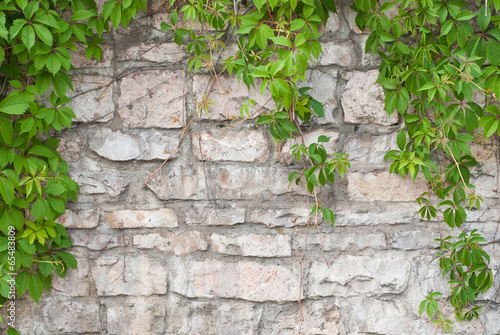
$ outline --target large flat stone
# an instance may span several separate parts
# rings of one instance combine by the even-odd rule
[[[136,72],[131,74],[122,79],[120,86],[121,94],[119,100],[119,113],[124,126],[130,128],[181,128],[185,125],[184,106],[184,89],[185,71],[158,71]]]
[[[373,296],[391,294],[398,294],[404,291],[407,285],[409,279],[411,266],[409,261],[401,258],[357,256],[341,255],[332,262],[329,267],[322,261],[312,263],[309,273],[309,284],[308,297],[315,297],[340,296],[344,297],[355,296]]]
[[[113,161],[144,160],[152,160],[156,159],[163,160],[167,158],[174,149],[179,139],[177,136],[167,135],[161,132],[157,131],[130,132],[114,131],[108,128],[102,128],[91,131],[90,138],[90,148],[100,156]]]
[[[103,296],[116,296],[120,295],[141,296],[147,296],[167,293],[167,270],[161,263],[144,255],[139,256],[126,256],[125,258],[116,256],[108,256],[99,258],[91,271],[95,283],[98,295]]]
[[[72,78],[75,91],[74,94],[68,93],[71,101],[66,105],[72,109],[76,116],[76,120],[79,122],[106,122],[113,119],[115,106],[112,100],[113,85],[111,78],[96,76],[76,76]]]
[[[187,207],[181,208],[185,216],[185,223],[188,225],[193,225],[200,224],[198,225],[219,226],[217,225],[225,226],[229,226],[245,222],[245,209],[241,207],[225,209],[227,208],[197,207]]]
[[[57,219],[56,222],[61,224],[67,228],[84,228],[88,229],[97,228],[99,221],[99,214],[94,210],[73,210],[67,209],[66,212]]]
[[[378,70],[372,70],[367,72],[353,72],[345,87],[345,91],[342,95],[342,105],[344,112],[344,122],[354,124],[370,124],[389,125],[396,124],[400,120],[396,111],[390,117],[385,110],[384,93],[381,85],[375,82],[378,76]]]
[[[289,208],[269,209],[265,209],[259,208],[251,210],[250,215],[250,221],[254,223],[258,223],[266,225],[268,228],[283,227],[289,228],[301,225],[306,225],[309,219],[310,210],[303,205],[298,205],[295,207]]]
[[[145,249],[157,249],[163,252],[174,254],[178,256],[185,255],[201,250],[207,250],[208,246],[207,239],[204,234],[196,231],[190,231],[188,232],[162,233],[148,234],[136,234],[133,238],[133,244],[136,248]]]
[[[145,228],[174,227],[178,227],[178,219],[174,211],[168,208],[159,208],[161,209],[145,210],[119,210],[103,214],[103,218],[104,222],[108,223],[111,228]]]
[[[330,42],[322,43],[323,52],[319,58],[319,65],[338,65],[344,67],[351,67],[356,65],[358,61],[358,53],[355,44],[351,41],[334,41]]]
[[[282,257],[291,256],[291,240],[290,236],[282,235],[266,235],[246,234],[233,237],[221,235],[216,233],[211,235],[210,239],[210,243],[213,250],[220,253],[232,255],[236,255],[262,257]]]
[[[109,303],[106,309],[107,325],[108,334],[117,335],[129,335],[146,334],[157,335],[164,334],[165,323],[164,320],[166,313],[166,308],[164,300],[161,297],[135,298],[130,297],[122,304],[118,303]]]
[[[262,162],[266,161],[270,156],[266,134],[264,131],[260,130],[239,129],[222,131],[214,130],[210,131],[194,132],[192,135],[192,148],[193,152],[198,159],[220,161]]]
[[[166,62],[171,63],[175,63],[187,59],[188,55],[185,50],[185,46],[179,46],[174,43],[156,43],[154,44],[140,43],[129,48],[124,52],[118,55],[119,61],[134,60],[149,61],[158,63],[162,63]]]
[[[250,262],[229,263],[213,259],[207,259],[202,262],[198,261],[178,260],[175,268],[183,268],[183,271],[176,271],[172,274],[171,291],[187,297],[210,298],[230,298],[254,301],[276,301],[281,302],[297,300],[299,295],[299,276],[291,271],[288,267],[276,265],[267,265]]]

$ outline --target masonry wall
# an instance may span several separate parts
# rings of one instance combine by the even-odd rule
[[[308,74],[313,96],[325,104],[326,118],[313,121],[304,129],[306,143],[316,139],[320,134],[331,136],[330,149],[348,153],[353,166],[346,178],[320,193],[321,200],[336,212],[337,220],[334,228],[323,222],[320,227],[321,241],[317,229],[305,230],[309,209],[303,188],[288,187],[287,174],[301,168],[290,160],[290,142],[279,153],[265,127],[255,125],[256,117],[230,128],[232,115],[239,118],[239,106],[250,96],[263,104],[267,99],[254,90],[249,91],[235,79],[223,78],[211,97],[216,103],[208,114],[193,122],[175,155],[146,186],[145,181],[175,147],[186,124],[196,112],[195,101],[202,96],[211,78],[207,75],[187,73],[186,49],[177,47],[159,25],[169,15],[161,1],[150,3],[150,12],[132,23],[130,29],[107,35],[103,63],[87,62],[82,49],[74,57],[75,98],[70,104],[79,119],[73,128],[62,132],[60,151],[68,162],[72,176],[81,186],[80,198],[59,221],[66,226],[75,246],[70,250],[78,257],[79,269],[70,271],[65,279],[53,278],[53,290],[37,304],[22,298],[18,303],[17,321],[21,334],[299,334],[365,334],[434,334],[434,326],[418,315],[418,304],[430,290],[448,291],[439,271],[434,238],[439,237],[439,223],[419,220],[415,198],[429,188],[423,180],[412,182],[390,174],[382,156],[395,145],[401,122],[397,115],[386,116],[382,88],[374,83],[377,77],[377,60],[363,52],[367,35],[354,28],[354,13],[339,0],[339,14],[330,16],[322,41],[324,54]],[[487,198],[484,211],[471,213],[465,229],[480,228],[490,242],[494,239],[500,216],[497,186],[498,167],[494,152],[475,147],[481,164],[473,177],[479,193]],[[480,317],[488,334],[500,334],[500,298],[496,292],[499,282],[481,299],[492,300]],[[456,334],[480,334],[484,331],[479,321],[457,327]],[[495,272],[499,268],[500,246],[485,245],[494,260]]]

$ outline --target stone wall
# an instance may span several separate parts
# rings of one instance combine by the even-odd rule
[[[186,73],[186,49],[177,47],[160,28],[160,22],[168,17],[163,2],[150,3],[152,13],[134,21],[129,28],[107,36],[103,63],[87,62],[82,49],[75,53],[75,97],[70,105],[79,119],[73,128],[62,132],[60,150],[70,167],[71,175],[81,186],[80,198],[60,220],[69,230],[80,268],[69,272],[66,279],[53,278],[53,290],[37,304],[22,298],[18,304],[17,324],[22,334],[263,334],[305,334],[434,334],[434,326],[418,315],[418,304],[431,289],[448,293],[437,266],[435,238],[439,236],[439,223],[419,220],[415,198],[429,188],[422,179],[414,183],[389,173],[382,156],[395,145],[401,123],[397,115],[387,116],[382,88],[374,83],[377,77],[377,60],[363,52],[367,35],[354,28],[354,13],[342,2],[338,2],[339,14],[330,16],[322,41],[324,53],[308,74],[313,96],[325,104],[326,118],[316,120],[305,130],[306,143],[323,134],[331,137],[330,149],[348,153],[353,167],[346,179],[323,191],[319,198],[337,213],[335,228],[323,223],[319,230],[304,230],[308,215],[306,193],[301,187],[288,188],[287,173],[301,168],[290,160],[290,143],[278,153],[265,127],[255,125],[255,117],[229,129],[228,117],[239,116],[239,107],[249,96],[261,103],[267,100],[254,90],[249,91],[235,79],[223,78],[211,97],[216,103],[209,113],[192,124],[174,156],[146,186],[145,181],[175,147],[184,127],[195,113],[195,100],[202,96],[209,81],[209,75]],[[493,241],[500,216],[496,187],[497,169],[495,153],[486,151],[479,156],[481,163],[474,176],[479,192],[487,198],[485,210],[470,213],[466,229],[478,227]],[[493,289],[481,299],[492,301],[480,317],[489,334],[500,334],[500,298],[495,292],[500,285],[497,279]],[[457,326],[455,334],[481,334],[483,328],[478,321]],[[500,264],[500,247],[488,244],[497,271]]]

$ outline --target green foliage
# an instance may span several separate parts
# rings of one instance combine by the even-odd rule
[[[305,74],[309,64],[317,59],[322,52],[319,29],[327,20],[329,11],[337,11],[333,0],[311,1],[254,0],[246,6],[226,0],[213,1],[203,0],[191,0],[172,11],[170,23],[162,22],[162,30],[172,32],[174,41],[179,45],[186,43],[188,52],[192,55],[188,62],[188,71],[208,71],[216,82],[220,74],[234,75],[248,87],[259,87],[261,95],[269,91],[275,106],[271,111],[262,113],[256,124],[269,124],[269,130],[277,145],[281,146],[283,141],[295,139],[300,133],[300,122],[308,122],[314,115],[324,117],[323,105],[307,93],[311,88],[298,85],[306,80]],[[335,217],[332,211],[322,206],[317,197],[317,189],[335,181],[335,172],[343,176],[350,167],[347,155],[340,153],[327,153],[321,142],[329,142],[328,138],[322,136],[308,147],[304,145],[293,145],[293,158],[305,166],[302,172],[292,172],[289,176],[289,181],[298,184],[303,181],[309,192],[315,197],[316,202],[310,214],[317,217],[321,213],[324,219],[333,225]],[[226,49],[228,43],[236,44],[238,48],[236,52],[225,59],[220,60],[220,69],[215,62],[216,54]],[[255,100],[251,99],[241,106],[241,117],[251,116],[251,108],[257,110]],[[213,103],[208,97],[210,89],[197,104],[198,111],[208,111],[208,105]],[[189,20],[198,24],[201,29],[185,29],[179,19],[179,13],[183,13],[184,21]]]
[[[18,297],[28,291],[31,298],[38,303],[43,291],[50,290],[52,273],[65,278],[68,268],[77,268],[77,261],[73,255],[60,250],[72,246],[64,227],[54,221],[65,212],[66,203],[70,200],[76,201],[79,188],[75,181],[68,177],[68,166],[56,149],[60,141],[51,137],[53,130],[61,131],[64,127],[69,128],[75,115],[65,104],[70,101],[66,96],[68,89],[73,89],[69,73],[72,68],[70,50],[75,50],[77,44],[84,46],[87,58],[93,57],[98,60],[102,57],[102,32],[109,30],[109,20],[116,29],[120,23],[126,27],[139,10],[146,9],[146,0],[110,1],[105,4],[102,13],[98,13],[95,0],[22,1],[5,0],[0,2],[0,70],[4,82],[4,96],[0,104],[0,303],[16,297],[9,289],[9,280],[14,276]],[[40,102],[43,94],[50,98],[46,105]],[[9,329],[8,334],[18,334],[14,329]]]
[[[411,177],[414,182],[420,174],[430,183],[432,191],[425,193],[417,199],[422,218],[443,220],[452,228],[459,228],[466,219],[465,207],[479,209],[483,198],[476,194],[470,180],[470,169],[478,164],[472,155],[471,144],[491,141],[494,134],[500,134],[499,123],[500,114],[497,104],[500,88],[500,21],[497,14],[500,6],[500,1],[477,2],[480,11],[472,12],[465,1],[394,0],[385,2],[380,7],[378,2],[370,0],[355,0],[352,8],[358,12],[356,23],[361,30],[367,29],[371,32],[366,43],[366,52],[371,51],[381,58],[379,81],[385,91],[385,110],[390,114],[398,111],[406,126],[398,135],[397,141],[399,149],[388,152],[385,157],[392,162],[389,172]],[[479,245],[485,240],[474,230],[471,234],[461,233],[454,244],[450,242],[453,238],[449,235],[441,240],[440,264],[444,276],[449,275],[451,292],[448,300],[454,308],[457,320],[470,320],[478,317],[479,307],[474,307],[476,296],[490,288],[493,278],[489,264],[489,256]],[[451,332],[451,322],[443,317],[434,298],[441,294],[431,293],[421,305],[420,315],[425,308],[430,319],[437,318],[434,322],[444,330]],[[487,107],[482,107],[474,97],[486,95]],[[386,12],[392,9],[392,16]]]

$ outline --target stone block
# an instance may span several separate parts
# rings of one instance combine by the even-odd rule
[[[188,225],[195,225],[197,224],[211,226],[227,226],[244,223],[245,221],[245,209],[237,207],[235,208],[224,208],[200,207],[184,207],[182,210],[185,216],[185,223]]]
[[[401,176],[385,172],[376,172],[363,174],[357,172],[348,174],[348,192],[351,199],[366,201],[413,201],[423,193],[429,190],[426,181],[423,179],[418,178],[414,184],[409,176],[405,180]]]
[[[91,131],[90,140],[90,148],[100,156],[113,161],[142,160],[152,160],[156,159],[165,160],[175,148],[179,139],[177,136],[167,135],[157,131],[130,132],[114,131],[108,128],[102,128]]]
[[[333,113],[337,108],[339,104],[337,94],[338,72],[334,70],[321,68],[321,70],[315,70],[307,71],[306,74],[307,81],[300,86],[312,87],[312,89],[306,92],[316,100],[322,103],[324,110],[324,117],[316,117],[314,120],[320,124],[334,123]]]
[[[254,223],[258,223],[266,225],[269,228],[282,227],[289,228],[302,225],[306,225],[308,221],[309,217],[310,209],[309,209],[302,205],[303,206],[298,205],[297,207],[288,208],[270,209],[264,209],[260,208],[254,209],[250,212],[250,221]]]
[[[193,152],[198,159],[220,161],[262,162],[266,161],[270,156],[266,134],[263,130],[236,129],[234,130],[217,131],[217,130],[197,132],[192,134],[192,148]]]
[[[355,251],[360,251],[367,248],[379,250],[382,249],[386,249],[385,235],[382,233],[364,233],[366,234],[348,233],[322,234],[321,237],[321,242],[316,230],[309,232],[308,245],[319,245],[322,241],[323,251],[334,251],[338,250],[342,251],[346,251],[350,250]],[[300,238],[300,247],[303,247],[304,238]]]
[[[336,216],[335,226],[365,226],[386,225],[407,224],[419,216],[418,213],[418,207],[415,202],[405,203],[387,203],[383,205],[379,203],[367,202],[336,202],[334,212]]]
[[[246,234],[233,237],[226,236],[215,233],[210,236],[210,243],[213,250],[220,253],[232,255],[236,255],[262,257],[282,257],[291,256],[291,240],[290,236],[282,235],[266,235]]]
[[[86,232],[76,231],[69,232],[69,236],[74,246],[78,246],[85,247],[91,250],[106,250],[118,247],[124,247],[129,245],[129,236],[122,234],[124,233],[119,232],[115,234],[105,234],[99,233],[96,235],[90,234]]]
[[[204,234],[196,231],[190,231],[188,232],[162,233],[148,234],[136,234],[133,238],[133,244],[136,248],[145,249],[152,249],[154,248],[167,253],[174,254],[178,256],[182,255],[186,255],[199,250],[207,250],[208,246],[207,239]]]
[[[439,242],[435,242],[433,239],[440,238],[440,233],[436,232],[408,231],[410,232],[397,232],[393,234],[391,247],[397,249],[408,250],[429,249],[433,249],[439,247]]]
[[[126,256],[125,258],[116,256],[108,256],[99,258],[91,271],[98,295],[101,296],[115,296],[119,295],[144,296],[167,294],[167,269],[159,262],[144,255],[138,256]]]
[[[67,209],[66,212],[57,219],[56,222],[61,224],[67,228],[83,228],[90,229],[98,227],[99,218],[99,214],[94,210],[73,210]]]
[[[374,164],[380,164],[384,163],[384,157],[387,152],[394,149],[398,149],[396,139],[396,133],[391,135],[367,136],[349,136],[346,141],[346,147],[345,152],[349,154],[349,160],[352,162],[356,162]]]
[[[176,306],[167,312],[167,334],[187,335],[198,334],[250,335],[259,334],[259,323],[262,315],[263,307],[252,303],[228,300],[217,301],[217,300],[200,301],[192,299],[184,299],[174,294],[169,297],[168,306]]]
[[[111,78],[96,76],[90,76],[85,75],[81,76],[74,76],[72,79],[74,87],[74,94],[68,97],[72,100],[67,105],[75,112],[77,122],[106,122],[113,119],[115,106],[112,100],[113,85]]]
[[[87,258],[79,257],[77,258],[78,264],[78,269],[68,269],[67,274],[64,279],[54,274],[52,276],[52,285],[51,290],[48,294],[55,296],[85,297],[88,297],[90,292],[89,290],[90,286],[89,269],[89,261]]]
[[[341,297],[358,296],[376,296],[402,293],[406,288],[410,274],[411,264],[407,259],[386,257],[388,258],[361,256],[341,255],[332,262],[329,267],[322,261],[312,263],[309,273],[309,288],[307,296],[312,297],[343,296]]]
[[[163,299],[158,297],[151,297],[147,298],[127,298],[124,303],[119,304],[113,303],[109,303],[106,310],[107,324],[108,334],[117,335],[131,335],[144,334],[157,335],[164,334],[165,323],[164,320],[166,313],[165,303]]]
[[[293,194],[300,194],[305,195],[307,191],[302,185],[298,186],[294,184],[289,189],[288,175],[290,171],[279,166],[252,166],[222,165],[215,169],[211,169],[207,175],[207,179],[210,189],[210,197],[217,199],[248,199],[259,200],[270,199],[280,195]],[[148,186],[160,200],[177,199],[190,199],[194,200],[207,199],[205,192],[205,170],[202,166],[188,165],[174,165],[165,167],[149,181]]]
[[[72,128],[71,130],[67,129],[63,130],[61,134],[56,137],[60,140],[57,150],[61,155],[64,160],[70,162],[75,162],[79,160],[84,154],[86,141],[86,131],[81,128]]]
[[[325,66],[328,65],[338,65],[344,67],[351,67],[355,66],[358,62],[358,52],[355,45],[352,41],[334,41],[330,42],[326,42],[322,44],[323,52],[319,57],[319,65]]]
[[[173,63],[180,62],[188,58],[188,54],[186,53],[185,46],[179,46],[174,43],[162,43],[154,44],[140,43],[129,48],[124,52],[117,56],[120,61],[135,60],[147,61],[159,63],[165,63],[163,62]]]
[[[294,301],[298,300],[300,285],[299,276],[291,271],[288,266],[258,264],[253,262],[244,262],[230,263],[213,259],[206,259],[202,261],[177,260],[176,268],[184,270],[172,272],[171,290],[186,297],[209,298],[230,298],[254,301],[275,301],[279,302]]]
[[[263,106],[268,109],[273,109],[275,106],[268,91],[262,96],[258,87],[248,89],[244,83],[240,82],[234,77],[230,78],[226,76],[219,76],[218,81],[213,86],[212,90],[208,98],[212,100],[215,104],[209,106],[209,114],[201,113],[203,119],[215,120],[238,119],[241,117],[240,110],[241,106],[249,99],[254,99],[257,104],[255,110]],[[195,75],[193,82],[193,91],[197,101],[201,101],[207,90],[211,85],[212,81],[212,77],[208,75]],[[252,117],[257,117],[261,113],[257,113]],[[252,107],[249,112],[253,112]],[[248,116],[245,113],[244,118]]]
[[[399,119],[398,114],[396,111],[390,117],[385,110],[384,93],[381,85],[375,82],[378,76],[378,70],[372,70],[367,72],[360,72],[356,71],[351,74],[341,98],[344,115],[344,122],[352,124],[367,124],[390,125],[398,123]]]
[[[124,126],[130,128],[181,128],[185,125],[184,106],[184,89],[185,71],[158,71],[139,72],[135,72],[123,78],[120,86],[121,94],[119,100],[119,113]]]
[[[174,211],[168,208],[159,208],[161,209],[145,210],[119,210],[111,212],[107,212],[103,214],[103,220],[112,228],[117,228],[121,227],[126,228],[156,228],[165,227],[170,228],[178,226],[178,219]]]

